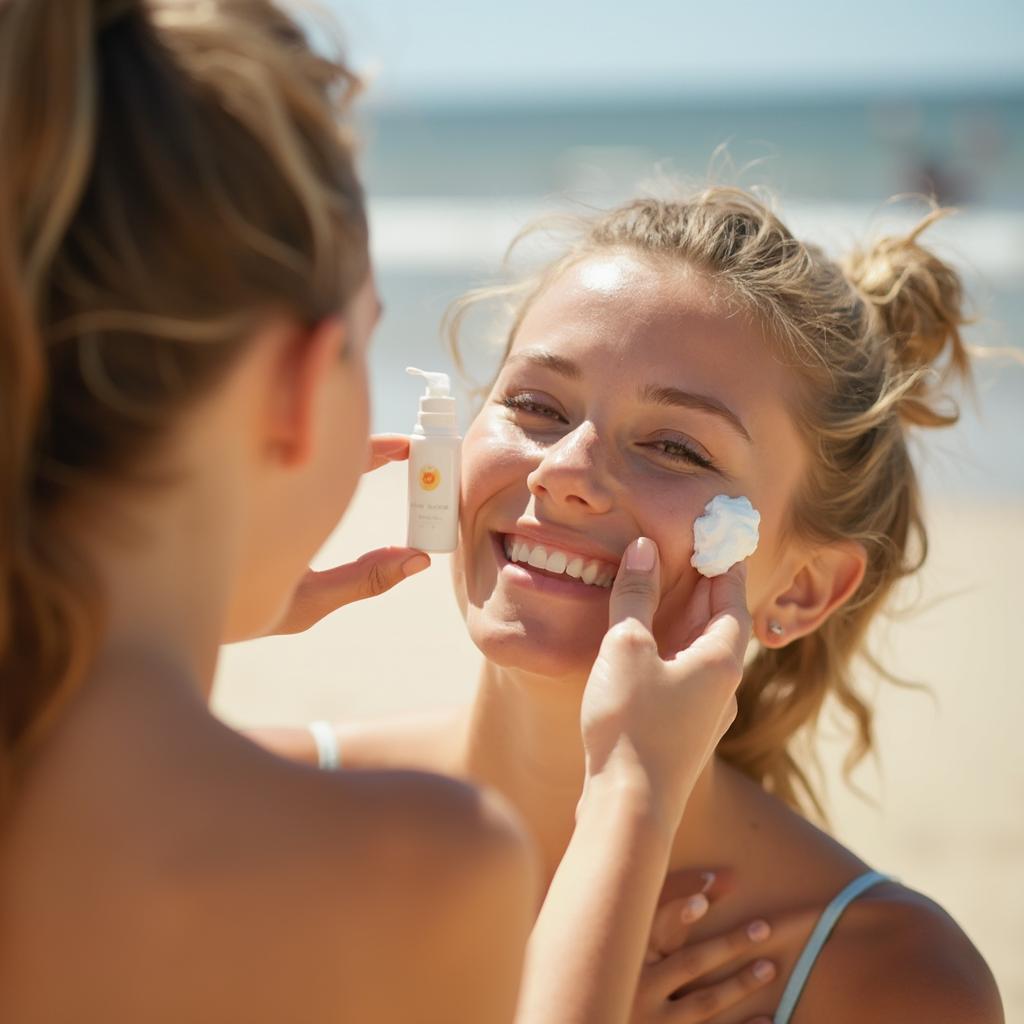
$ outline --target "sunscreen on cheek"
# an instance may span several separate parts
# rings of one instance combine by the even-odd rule
[[[408,465],[408,546],[429,552],[442,553],[455,551],[458,539],[461,454],[461,438],[458,431],[454,398],[450,394],[450,382],[447,375],[408,367],[407,373],[425,378],[428,387],[419,401],[417,422],[410,440],[410,451]]]
[[[690,562],[703,576],[711,578],[727,572],[732,565],[749,557],[758,548],[760,516],[746,496],[733,498],[723,494],[714,497],[705,507],[704,513],[694,522],[694,551]]]

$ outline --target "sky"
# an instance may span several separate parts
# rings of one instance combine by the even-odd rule
[[[851,0],[758,0],[703,0],[489,0],[320,0],[340,19],[349,53],[358,68],[375,76],[371,100],[395,103],[443,98],[484,101],[502,98],[528,99],[667,92],[681,86],[705,95],[758,92],[841,91],[901,88],[936,90],[1012,85],[1024,88],[1024,2],[1017,0]]]

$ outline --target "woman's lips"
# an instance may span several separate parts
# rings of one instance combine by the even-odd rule
[[[586,559],[564,549],[546,546],[513,534],[492,534],[492,544],[501,573],[511,582],[543,592],[580,598],[589,595],[596,598],[606,596],[614,578],[614,572],[606,564],[594,559]],[[543,556],[544,565],[539,564]],[[552,568],[548,568],[550,558]]]
[[[596,559],[553,544],[543,544],[518,534],[508,534],[503,536],[503,548],[507,558],[513,562],[527,565],[555,576],[564,575],[588,585],[610,588],[615,575],[615,569]]]

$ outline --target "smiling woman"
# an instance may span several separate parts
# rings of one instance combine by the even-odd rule
[[[502,366],[464,442],[462,538],[453,566],[456,591],[470,635],[486,659],[476,703],[456,731],[457,764],[506,793],[530,823],[553,870],[570,830],[580,748],[573,715],[605,630],[608,572],[637,534],[655,539],[661,558],[661,599],[653,630],[664,653],[691,639],[684,611],[696,588],[693,524],[714,496],[746,497],[761,514],[759,547],[749,561],[748,598],[756,639],[737,695],[739,714],[690,800],[674,847],[671,866],[728,865],[737,881],[716,930],[767,915],[774,929],[752,998],[732,1006],[708,981],[727,984],[722,973],[686,985],[666,962],[645,968],[633,1019],[747,1021],[752,1010],[798,1021],[1000,1020],[999,999],[986,966],[959,928],[933,902],[875,872],[793,811],[822,809],[792,746],[831,696],[856,724],[855,758],[871,749],[872,710],[854,686],[852,668],[870,621],[899,579],[920,567],[927,546],[915,474],[906,446],[910,429],[952,424],[957,414],[942,405],[941,384],[949,374],[969,376],[958,275],[921,245],[918,237],[943,211],[933,211],[908,236],[887,238],[837,264],[798,239],[757,199],[734,189],[712,189],[681,202],[639,200],[586,223],[563,257],[511,289],[474,292],[454,310],[453,337],[467,308],[485,298],[515,296]],[[674,1017],[664,998],[674,992],[690,1007]],[[827,957],[810,969],[841,912]]]
[[[815,718],[830,692],[855,719],[858,759],[871,749],[871,712],[849,681],[848,666],[858,650],[868,621],[898,579],[920,567],[927,541],[904,427],[951,425],[957,414],[940,411],[940,384],[951,373],[969,375],[967,356],[959,335],[961,286],[955,273],[921,247],[916,238],[944,211],[934,211],[906,238],[888,238],[839,265],[798,240],[754,197],[735,189],[712,189],[685,202],[636,201],[579,228],[578,237],[557,261],[512,287],[474,291],[454,306],[449,328],[457,354],[462,317],[477,302],[512,295],[514,308],[503,364],[488,404],[497,402],[527,451],[569,434],[552,472],[561,481],[575,454],[591,450],[594,463],[577,465],[592,501],[610,484],[609,466],[630,468],[624,491],[645,508],[660,509],[671,528],[651,533],[670,552],[693,543],[689,526],[718,490],[747,494],[764,515],[766,544],[752,567],[751,606],[760,602],[758,565],[795,537],[827,545],[829,593],[818,579],[810,607],[790,595],[755,619],[760,646],[740,694],[740,715],[719,753],[789,803],[823,814],[807,775],[788,750],[790,738]],[[606,388],[600,417],[582,409],[578,396],[601,381]],[[495,416],[485,408],[473,431]]]

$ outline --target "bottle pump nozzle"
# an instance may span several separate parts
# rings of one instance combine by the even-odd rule
[[[419,412],[414,433],[419,434],[442,434],[448,436],[457,436],[456,403],[450,392],[450,380],[448,375],[442,372],[425,371],[414,367],[407,367],[407,374],[423,377],[427,383],[426,391],[419,400]]]
[[[422,376],[427,382],[426,397],[435,398],[450,398],[450,380],[447,374],[440,372],[426,371],[413,367],[406,367],[406,374]]]

